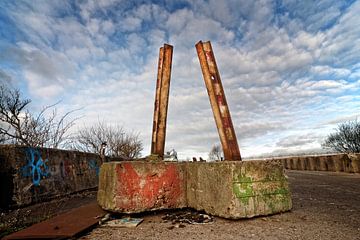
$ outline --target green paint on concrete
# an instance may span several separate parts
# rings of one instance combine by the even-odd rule
[[[250,177],[243,173],[238,174],[234,174],[233,179],[233,193],[236,198],[240,201],[245,208],[245,213],[247,216],[247,207],[250,207],[250,201],[254,201],[253,202],[252,206],[255,212],[257,205],[262,202],[267,206],[271,213],[275,213],[279,211],[279,209],[283,209],[283,206],[290,206],[290,194],[287,183],[286,179],[283,175],[282,169],[275,169],[275,171],[268,173],[263,179],[259,179],[255,181]]]
[[[251,178],[241,174],[236,177],[234,176],[235,178],[233,182],[233,192],[238,199],[245,205],[249,205],[249,199],[254,196],[252,183],[252,179]]]
[[[262,198],[263,202],[265,202],[267,206],[271,211],[271,213],[275,213],[280,211],[278,210],[281,209],[285,207],[290,209],[291,207],[291,203],[290,192],[288,188],[286,186],[284,182],[281,182],[281,187],[270,192],[266,189],[262,190],[261,193],[260,197]]]

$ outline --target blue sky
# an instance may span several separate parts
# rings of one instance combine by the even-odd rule
[[[25,96],[32,99],[31,108],[35,111],[60,100],[59,111],[65,111],[80,108],[83,116],[72,130],[102,120],[109,123],[122,125],[129,131],[139,132],[144,144],[143,156],[149,153],[150,146],[158,51],[165,42],[174,46],[173,67],[170,94],[166,149],[175,148],[181,158],[196,156],[206,157],[212,145],[219,142],[217,133],[194,45],[199,40],[211,40],[235,127],[242,155],[247,156],[317,150],[326,135],[341,122],[357,118],[360,114],[360,1],[321,0],[317,1],[259,1],[237,0],[135,1],[113,0],[85,1],[12,1],[2,0],[0,6],[0,81],[21,89]]]

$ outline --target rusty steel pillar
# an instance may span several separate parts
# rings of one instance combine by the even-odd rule
[[[199,41],[196,45],[196,48],[202,71],[210,102],[217,127],[218,131],[224,154],[225,160],[236,160],[241,161],[241,157],[234,128],[232,122],[229,109],[228,107],[220,77],[211,45],[210,41],[206,42]]]
[[[152,135],[151,154],[157,155],[161,158],[163,158],[164,154],[166,131],[166,125],[168,105],[169,94],[171,73],[172,57],[173,51],[173,46],[164,43],[164,46],[160,48],[159,54],[158,71],[156,86],[156,90],[154,107],[153,128]]]

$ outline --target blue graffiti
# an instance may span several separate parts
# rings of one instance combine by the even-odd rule
[[[47,177],[50,175],[49,169],[47,165],[48,159],[43,160],[41,155],[39,151],[31,148],[28,148],[26,152],[27,161],[27,165],[21,168],[22,175],[25,177],[32,177],[32,181],[35,186],[39,186],[42,178]]]
[[[100,169],[98,165],[97,161],[96,161],[92,159],[92,161],[91,159],[88,163],[90,168],[91,169],[95,170],[96,176],[99,176],[99,173]]]

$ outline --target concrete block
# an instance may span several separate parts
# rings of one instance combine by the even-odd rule
[[[349,154],[347,155],[350,162],[350,167],[353,173],[360,173],[360,154]]]
[[[301,159],[297,157],[296,157],[298,164],[299,169],[305,169],[305,165],[304,161],[301,161]]]
[[[288,161],[290,161],[290,169],[296,169],[297,163],[297,159],[296,158],[292,158]]]
[[[333,158],[335,170],[337,172],[343,172],[344,170],[343,154],[338,154],[340,155],[334,155]]]
[[[186,207],[186,187],[185,164],[165,162],[155,162],[133,161],[131,162],[114,162],[104,163],[101,168],[99,180],[98,197],[98,203],[103,209],[115,212],[132,213],[171,208],[181,208]]]
[[[281,161],[231,161],[207,163],[180,163],[158,162],[112,162],[103,164],[100,172],[98,196],[98,203],[104,209],[115,212],[131,213],[155,210],[188,207],[204,211],[213,215],[234,219],[265,215],[291,210],[292,204],[288,183],[283,171],[283,166]]]
[[[331,156],[327,156],[326,159],[327,165],[328,167],[327,166],[328,171],[335,172],[336,170],[335,166],[335,162],[332,155]]]
[[[349,155],[350,154],[346,154],[344,157],[344,172],[353,173],[354,173],[353,165],[352,164],[352,160]]]
[[[244,218],[248,218],[256,216],[273,214],[290,210],[292,206],[291,196],[287,180],[283,172],[282,162],[278,161],[245,161],[241,162],[226,162],[189,165],[187,183],[188,189],[188,206],[199,210],[203,210],[208,213],[214,215],[232,219]]]
[[[326,156],[320,156],[319,159],[320,164],[319,167],[318,171],[328,171],[328,165],[326,160],[327,160]]]
[[[321,169],[321,158],[317,157],[313,157],[314,165],[315,172],[316,171],[320,171]]]
[[[303,160],[305,164],[305,169],[310,170],[311,168],[311,163],[309,158],[307,157],[299,159],[299,161]]]

